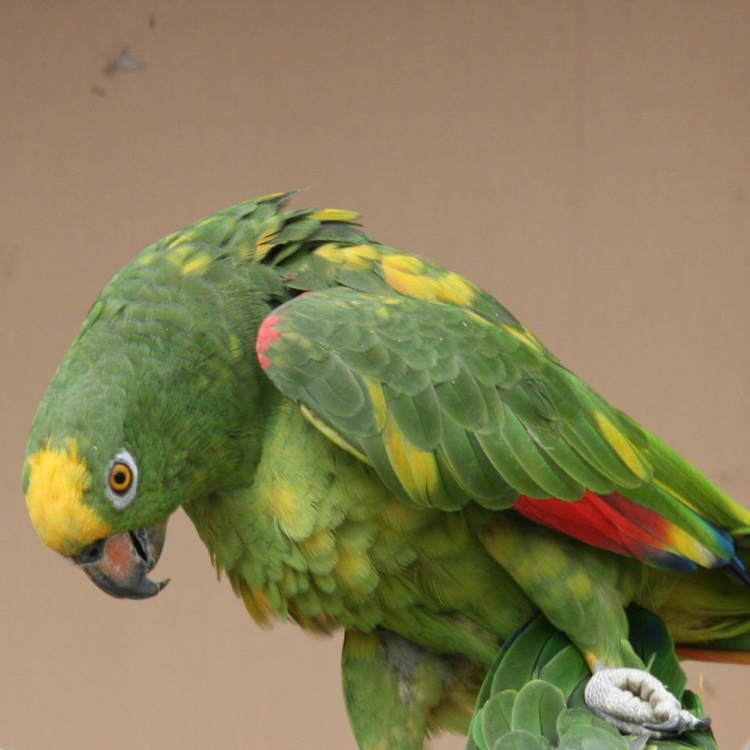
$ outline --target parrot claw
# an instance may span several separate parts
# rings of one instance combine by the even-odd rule
[[[686,711],[681,710],[679,714],[673,716],[669,719],[659,724],[645,724],[644,727],[652,732],[657,732],[670,735],[679,734],[686,731],[697,730],[703,731],[709,729],[711,724],[711,719],[708,717],[698,718]],[[689,718],[683,717],[685,713]]]
[[[621,668],[617,669],[599,669],[591,677],[585,691],[585,702],[592,712],[610,722],[621,731],[630,734],[659,738],[672,737],[694,730],[706,730],[710,725],[710,718],[700,718],[683,709],[680,703],[659,680],[645,670]]]

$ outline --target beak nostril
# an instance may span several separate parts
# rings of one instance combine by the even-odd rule
[[[94,563],[101,559],[104,548],[104,540],[99,540],[86,547],[72,558],[76,564],[82,565]]]

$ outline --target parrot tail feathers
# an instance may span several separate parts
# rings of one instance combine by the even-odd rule
[[[731,560],[726,565],[725,570],[730,573],[733,577],[746,585],[750,586],[750,527],[744,527],[732,530],[732,535],[735,553]]]
[[[750,664],[750,622],[746,615],[733,619],[734,623],[726,622],[730,629],[736,632],[724,638],[714,638],[710,640],[700,640],[694,643],[677,643],[675,649],[680,659],[692,659],[696,661],[709,661],[720,662],[724,664]],[[733,573],[741,578],[746,584],[750,577],[747,570],[742,565],[741,572],[736,569],[732,569]]]
[[[741,582],[750,587],[750,574],[743,559],[739,555],[735,555],[725,567],[727,571]]]
[[[737,636],[703,643],[687,644],[677,644],[675,648],[680,659],[700,661],[750,665],[750,632]]]

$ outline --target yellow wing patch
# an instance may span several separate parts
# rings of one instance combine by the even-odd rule
[[[393,289],[402,294],[415,298],[430,301],[436,301],[438,284],[432,277],[425,275],[416,275],[387,264],[384,257],[383,268],[383,273],[386,281]]]
[[[288,194],[284,192],[275,192],[254,199],[254,202],[259,204],[267,202],[278,199]]]
[[[421,274],[425,271],[425,265],[423,261],[417,257],[400,254],[391,254],[383,257],[382,264],[384,271],[396,271],[414,275]]]
[[[642,479],[647,479],[649,475],[648,468],[641,459],[637,451],[630,441],[612,422],[606,415],[601,412],[596,412],[594,415],[597,423],[602,433],[609,444],[625,465],[638,477]]]
[[[373,408],[375,423],[378,430],[382,429],[385,423],[387,415],[387,410],[385,398],[381,385],[376,381],[370,378],[362,377],[368,392]]]
[[[143,267],[150,265],[160,257],[160,255],[152,250],[143,253],[136,261],[137,266]]]
[[[463,307],[471,305],[478,297],[478,289],[455,272],[446,272],[435,275],[430,274],[426,265],[421,259],[411,256],[396,254],[382,256],[382,272],[387,283],[398,292],[407,296],[428,301],[443,302]]]
[[[201,275],[211,265],[213,258],[208,252],[202,251],[183,263],[182,270],[185,275]]]
[[[259,236],[255,246],[254,257],[254,261],[261,261],[268,253],[274,247],[275,241],[278,235],[278,229],[275,225],[274,227],[265,231]]]
[[[164,254],[151,251],[143,255],[137,262],[142,267],[164,258],[175,266],[185,275],[203,275],[214,261],[214,256],[208,251],[199,249],[195,244],[191,244],[188,237],[191,233],[185,233],[168,246],[168,250]]]
[[[510,325],[502,325],[503,329],[520,341],[529,347],[540,353],[544,352],[544,348],[540,341],[527,329],[523,328],[522,329],[516,328]]]
[[[78,445],[74,439],[68,439],[66,449],[43,448],[29,457],[30,474],[26,500],[30,516],[36,532],[47,546],[60,553],[67,555],[73,554],[94,541],[110,535],[113,530],[110,524],[102,519],[95,510],[84,503],[84,495],[91,485],[92,479],[85,461],[79,454]]]
[[[440,285],[438,292],[438,300],[450,303],[463,307],[468,306],[474,302],[477,296],[477,289],[470,283],[454,272],[448,272],[438,280]]]
[[[329,221],[330,222],[336,221],[341,222],[352,222],[359,218],[360,214],[358,212],[349,210],[328,208],[326,209],[322,209],[311,214],[311,218],[323,222]]]
[[[388,456],[391,464],[399,480],[409,495],[418,503],[428,505],[440,483],[439,471],[435,457],[431,452],[418,449],[407,440],[393,418],[389,414],[383,435]]]
[[[667,542],[673,550],[704,567],[711,567],[715,564],[716,556],[707,548],[688,533],[675,524],[671,524],[667,531]]]
[[[193,241],[197,237],[197,232],[195,228],[183,231],[177,234],[175,238],[169,242],[168,247],[171,249],[175,248]]]
[[[397,292],[406,296],[418,299],[448,303],[463,307],[467,307],[474,303],[479,295],[478,288],[454,272],[437,270],[418,257],[385,251],[368,244],[349,246],[333,243],[328,243],[316,249],[315,254],[331,263],[353,270],[368,270],[379,261],[385,282]]]
[[[364,245],[350,246],[346,248],[349,254],[359,258],[370,260],[377,260],[380,256],[378,250],[371,245],[363,244]]]
[[[361,461],[369,465],[370,462],[367,456],[352,446],[335,430],[318,417],[308,408],[304,405],[300,405],[300,410],[305,419],[309,422],[334,444],[346,451]]]
[[[344,246],[333,243],[329,243],[322,246],[315,251],[316,255],[332,263],[354,270],[363,270],[372,267],[372,261],[378,258],[379,254],[375,248],[369,245],[349,246]]]
[[[193,246],[186,243],[179,244],[173,243],[169,252],[166,257],[170,261],[177,266],[181,267],[186,258],[190,255],[193,250]]]

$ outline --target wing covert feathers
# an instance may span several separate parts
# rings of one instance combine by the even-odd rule
[[[275,210],[256,238],[253,260],[276,265],[294,298],[277,308],[260,328],[257,342],[258,358],[267,375],[284,394],[299,403],[306,417],[326,436],[372,466],[382,480],[404,503],[453,511],[473,501],[492,511],[514,508],[537,521],[594,545],[677,570],[726,564],[735,559],[731,534],[745,534],[750,528],[750,513],[726,496],[678,454],[612,406],[564,367],[516,318],[488,294],[451,271],[417,257],[406,255],[372,241],[353,222],[357,215],[333,210],[278,213],[282,198],[274,196]]]

